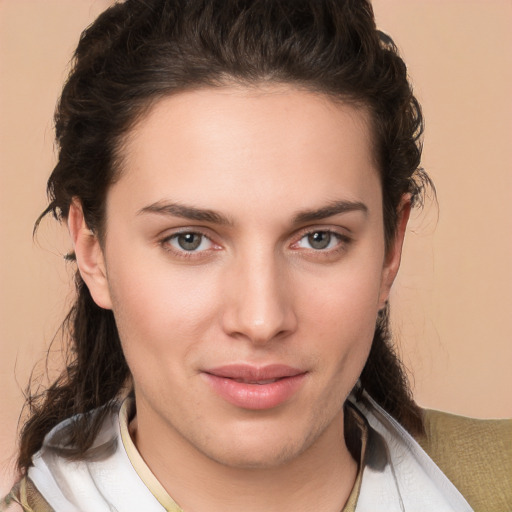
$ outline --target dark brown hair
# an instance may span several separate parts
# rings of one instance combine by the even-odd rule
[[[122,172],[120,156],[126,134],[154,102],[165,96],[192,88],[221,86],[228,83],[255,85],[267,82],[290,84],[362,106],[371,113],[375,156],[380,171],[383,199],[385,239],[389,245],[395,233],[398,206],[403,195],[408,192],[416,203],[428,178],[419,168],[421,151],[422,115],[408,81],[406,68],[390,38],[376,29],[371,4],[364,0],[128,0],[109,7],[82,35],[56,113],[56,135],[59,151],[58,162],[48,182],[50,204],[41,217],[51,212],[58,220],[66,219],[72,198],[80,199],[87,225],[101,239],[103,235],[105,199],[109,187]],[[101,415],[84,414],[70,430],[70,456],[80,458],[91,444],[110,404],[130,382],[130,372],[124,358],[112,311],[98,308],[77,271],[76,276],[77,298],[63,326],[69,337],[69,359],[63,374],[42,393],[28,394],[28,419],[22,430],[18,466],[23,472],[30,466],[32,455],[40,448],[45,434],[62,419],[103,406]],[[369,358],[360,378],[361,387],[412,432],[422,431],[421,412],[412,399],[404,372],[390,342],[388,314],[386,309],[379,317]]]

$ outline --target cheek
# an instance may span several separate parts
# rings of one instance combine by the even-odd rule
[[[338,332],[343,332],[374,320],[378,312],[382,271],[382,265],[379,258],[364,258],[364,256],[357,256],[345,265],[327,272],[322,276],[315,275],[303,282],[303,289],[301,293],[306,308],[314,311],[314,316],[319,319],[324,317],[324,322],[318,325],[336,329],[343,328]]]
[[[316,339],[317,349],[322,351],[323,360],[333,368],[332,372],[340,372],[354,374],[356,378],[364,365],[372,343],[379,306],[381,267],[378,260],[369,263],[361,258],[324,280],[324,286],[314,286],[306,284],[302,294],[304,301],[302,305],[303,313],[303,327]]]
[[[147,263],[125,259],[116,261],[112,260],[110,267],[115,270],[109,274],[110,292],[117,325],[127,359],[141,356],[152,357],[157,360],[175,357],[178,352],[190,350],[197,341],[201,339],[216,313],[216,277],[204,275],[199,272],[173,272],[164,264],[155,264],[147,259]]]

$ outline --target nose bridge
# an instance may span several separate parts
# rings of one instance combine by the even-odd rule
[[[253,344],[264,344],[278,336],[282,336],[293,331],[297,325],[293,309],[291,291],[286,284],[287,277],[283,262],[272,249],[260,247],[239,256],[235,266],[236,270],[232,276],[235,293],[231,294],[226,314],[226,322],[225,327],[230,333],[249,338]]]

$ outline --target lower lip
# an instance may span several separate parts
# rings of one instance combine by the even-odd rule
[[[291,398],[299,389],[304,381],[305,373],[280,379],[274,382],[263,384],[253,384],[238,382],[232,379],[205,373],[203,374],[214,391],[228,402],[238,407],[251,410],[262,410],[274,408],[282,404]]]

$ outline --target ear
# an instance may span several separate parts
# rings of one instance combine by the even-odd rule
[[[105,309],[112,309],[110,294],[103,251],[97,236],[88,227],[85,221],[81,204],[79,200],[74,198],[70,206],[67,221],[79,271],[90,292],[93,299],[98,306]]]
[[[406,229],[410,214],[411,208],[411,194],[404,194],[398,207],[397,214],[397,226],[394,238],[391,242],[386,255],[382,275],[379,302],[379,308],[383,308],[389,298],[391,288],[399,269],[401,260],[402,250]]]

